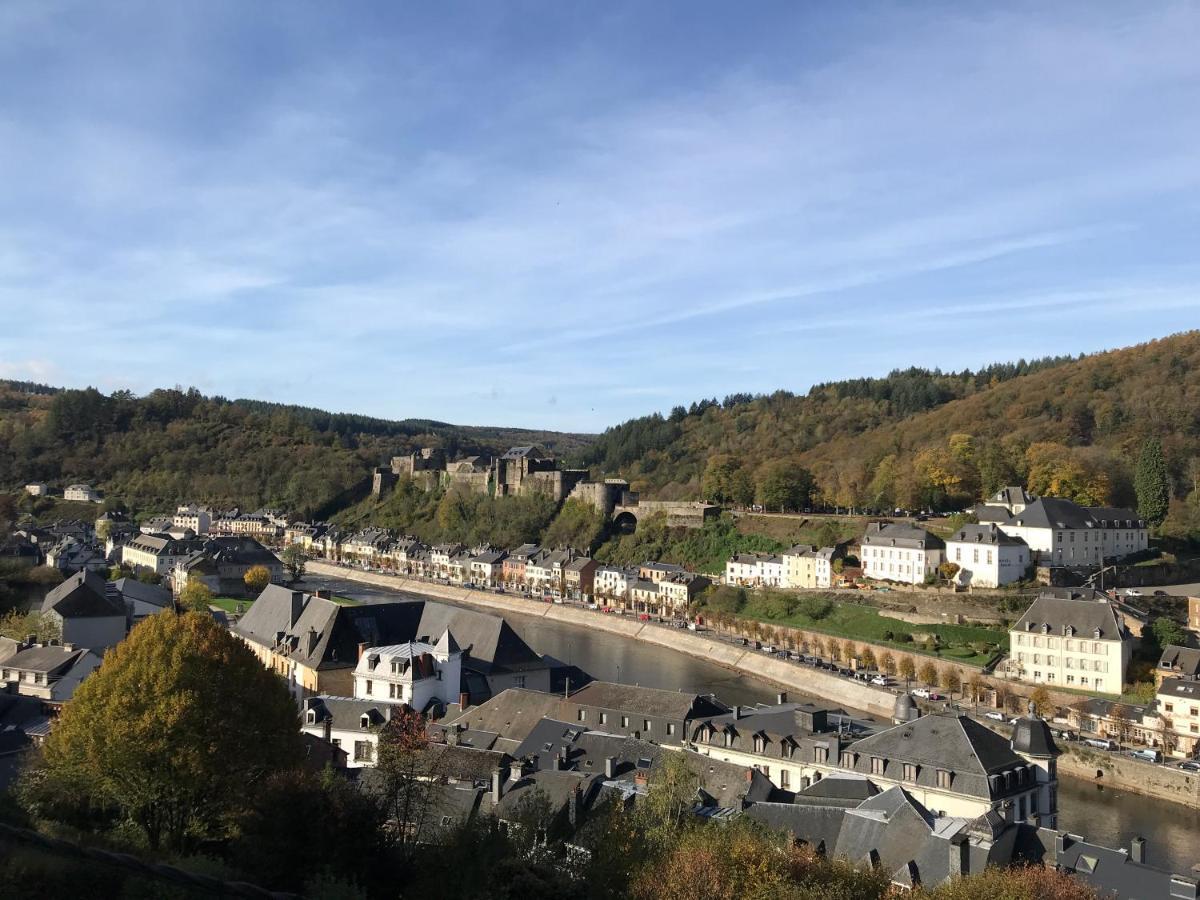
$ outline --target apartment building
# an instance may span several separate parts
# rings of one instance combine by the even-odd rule
[[[1010,654],[1006,669],[1008,677],[1026,683],[1080,689],[1096,693],[1121,694],[1132,653],[1134,639],[1111,600],[1101,592],[1088,589],[1057,589],[1044,589],[1010,631]]]
[[[862,539],[860,559],[864,575],[869,578],[912,584],[923,584],[928,576],[935,574],[945,557],[945,544],[940,538],[922,529],[907,525],[871,523]]]
[[[1030,550],[1022,538],[1006,534],[995,523],[964,525],[946,539],[945,554],[946,560],[959,566],[958,582],[975,587],[996,587],[1020,580],[1026,576],[1032,562]]]

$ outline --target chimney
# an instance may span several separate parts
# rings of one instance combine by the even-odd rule
[[[732,710],[735,720],[741,719],[742,710],[741,705],[735,705]]]
[[[1131,840],[1130,857],[1132,862],[1145,865],[1146,841],[1142,836],[1136,836]]]
[[[304,592],[296,591],[291,592],[290,609],[290,619],[289,626],[295,626],[303,611],[304,607]]]
[[[568,808],[568,813],[570,825],[574,828],[577,824],[583,807],[583,795],[581,786],[577,783],[573,789],[571,798]]]
[[[605,758],[605,767],[604,771],[606,779],[613,779],[615,776],[616,765],[617,761],[616,757],[610,756]]]
[[[460,692],[458,702],[461,710],[466,710],[469,706],[469,694],[466,692]]]
[[[364,653],[368,646],[368,642],[359,642],[357,645],[357,650],[356,663],[361,660]]]
[[[1069,841],[1067,833],[1061,831],[1056,834],[1055,843],[1055,851],[1056,857],[1064,853],[1071,842]]]
[[[523,759],[522,761],[516,761],[510,766],[509,779],[512,783],[518,782],[526,773],[526,763]]]
[[[492,773],[491,788],[491,798],[493,805],[498,804],[502,796],[505,778],[505,774],[502,766]]]
[[[323,721],[323,738],[326,743],[332,743],[332,717],[327,715]]]
[[[952,838],[949,843],[949,863],[948,874],[951,879],[969,874],[969,842],[966,835],[960,834]]]
[[[788,697],[787,692],[779,692],[777,695],[777,704],[782,705],[788,703]]]
[[[755,770],[752,768],[747,768],[745,771],[745,780],[747,784],[750,784],[753,780]]]
[[[646,771],[639,768],[635,774],[635,785],[642,788],[648,787],[648,777]]]

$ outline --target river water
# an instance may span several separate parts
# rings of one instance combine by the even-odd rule
[[[745,704],[774,701],[778,690],[768,682],[674,651],[605,632],[513,612],[504,614],[511,627],[535,650],[576,666],[598,679],[694,693],[712,693],[728,704]],[[1200,809],[1097,786],[1079,779],[1061,778],[1059,792],[1059,827],[1110,847],[1127,847],[1134,836],[1146,838],[1147,863],[1186,874],[1200,859]],[[348,580],[309,576],[304,583],[308,589],[327,588],[365,602],[390,602],[399,599],[426,599],[417,594],[376,588]],[[789,699],[825,703],[818,694],[799,698],[793,690]]]

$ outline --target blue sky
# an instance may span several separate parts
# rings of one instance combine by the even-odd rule
[[[736,391],[805,390],[811,383],[917,365],[959,368],[1018,358],[1123,346],[1200,324],[1200,6],[1192,4],[848,4],[237,2],[65,3],[5,0],[0,22],[0,376],[141,392],[178,383],[231,397],[252,397],[395,417],[594,431],[634,415]]]

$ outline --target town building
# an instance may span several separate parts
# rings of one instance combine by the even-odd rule
[[[93,650],[98,655],[123,640],[128,630],[127,609],[121,599],[109,591],[105,578],[92,572],[82,571],[49,590],[43,601],[41,611],[59,626],[62,642]]]
[[[156,615],[163,612],[173,612],[175,608],[172,592],[164,586],[147,584],[132,578],[124,577],[106,585],[109,593],[116,596],[124,605],[131,627],[151,615]]]
[[[487,588],[495,587],[502,583],[503,577],[503,562],[507,555],[506,551],[494,548],[486,547],[480,548],[469,559],[470,581],[476,585]]]
[[[513,590],[524,592],[526,588],[526,571],[529,560],[542,552],[540,547],[535,544],[524,544],[509,552],[502,562],[502,575],[505,586]]]
[[[705,755],[757,768],[782,790],[801,791],[834,774],[860,776],[878,788],[901,787],[925,807],[939,815],[972,818],[993,814],[1008,822],[1019,822],[1034,814],[1052,828],[1057,814],[1057,750],[1044,722],[1035,716],[1017,720],[1011,741],[964,715],[938,714],[914,718],[860,738],[842,732],[830,723],[827,711],[808,704],[787,703],[784,696],[778,704],[743,707],[693,723],[688,735],[694,748]]]
[[[29,482],[24,487],[25,492],[32,496],[47,496],[49,493],[49,488],[47,484],[43,482]]]
[[[834,561],[845,556],[845,547],[823,547],[819,549],[803,544],[793,546],[781,556],[783,566],[782,587],[790,589],[823,589],[832,588],[834,581]]]
[[[102,548],[90,542],[85,542],[73,537],[62,537],[59,541],[46,549],[44,562],[46,566],[56,569],[64,575],[69,575],[80,571],[105,572],[109,567],[107,556]]]
[[[179,593],[191,582],[201,582],[216,596],[249,597],[250,591],[245,582],[245,575],[252,569],[260,566],[268,570],[270,583],[281,583],[285,580],[284,565],[276,555],[253,538],[237,536],[215,537],[204,542],[202,547],[178,562],[172,573],[172,583],[175,593]]]
[[[178,507],[171,523],[176,527],[190,529],[194,535],[205,535],[209,533],[212,523],[212,514],[209,508],[192,505],[184,505]]]
[[[1195,756],[1200,748],[1200,681],[1193,678],[1181,678],[1172,677],[1163,679],[1156,692],[1155,711],[1160,720],[1162,729],[1168,733],[1163,743],[1167,744],[1167,750],[1175,755],[1189,757]]]
[[[1009,659],[1006,668],[1007,677],[1026,683],[1080,689],[1097,693],[1121,694],[1127,668],[1132,655],[1134,639],[1110,598],[1101,592],[1090,589],[1053,588],[1043,590],[1010,630]]]
[[[163,534],[143,534],[130,538],[121,548],[121,563],[137,573],[149,571],[163,577],[170,577],[177,566],[191,555],[204,549],[205,541],[197,538],[179,540]]]
[[[623,605],[628,601],[632,585],[639,580],[639,569],[612,565],[601,565],[596,568],[594,576],[594,591],[597,602],[607,605]]]
[[[352,698],[354,673],[362,649],[431,639],[450,630],[463,650],[461,691],[477,703],[512,686],[548,691],[550,687],[550,665],[536,653],[499,616],[428,601],[416,601],[363,605],[340,605],[329,599],[271,584],[231,629],[254,651],[264,665],[283,676],[296,696],[315,694]]]
[[[1008,535],[994,523],[964,525],[947,538],[945,544],[945,560],[959,566],[956,582],[973,587],[993,588],[1026,578],[1032,563],[1030,551],[1022,538]]]
[[[1057,498],[1035,498],[1018,488],[1007,488],[975,509],[981,523],[994,524],[1008,536],[1022,539],[1029,549],[1034,564],[1045,567],[1069,567],[1092,568],[1116,561],[1147,549],[1149,537],[1148,525],[1131,510],[1111,507],[1083,507],[1068,500]]]
[[[99,492],[95,490],[89,485],[85,483],[76,483],[68,486],[64,492],[64,500],[75,502],[101,502],[102,498]]]
[[[589,601],[593,598],[595,591],[595,573],[599,566],[595,560],[585,556],[579,556],[572,559],[564,568],[564,593],[569,599]]]
[[[922,529],[907,525],[871,523],[863,537],[859,556],[864,575],[868,578],[918,585],[934,575],[945,558],[945,545],[942,539]]]
[[[370,647],[363,650],[354,671],[354,696],[358,699],[369,699],[406,704],[422,714],[429,714],[434,707],[442,710],[460,700],[463,652],[448,629],[434,642],[420,640],[379,647]]]
[[[36,643],[0,638],[0,681],[9,686],[9,690],[22,696],[35,698],[53,706],[58,706],[69,701],[80,683],[101,664],[100,655],[92,650],[67,643]]]

